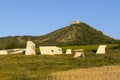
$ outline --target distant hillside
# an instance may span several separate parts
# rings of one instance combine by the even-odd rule
[[[55,45],[62,46],[75,45],[73,46],[82,45],[97,44],[102,44],[115,43],[118,41],[114,39],[102,33],[102,32],[95,29],[94,29],[88,25],[84,23],[80,22],[81,23],[73,24],[70,25],[57,30],[45,35],[41,36],[16,36],[12,37],[12,36],[1,38],[0,39],[0,47],[1,49],[8,48],[24,47],[25,47],[26,43],[27,40],[31,40],[36,43],[37,46],[44,45]]]
[[[116,43],[116,40],[108,36],[107,36],[100,31],[98,31],[95,29],[94,29],[88,25],[84,23],[80,23],[78,24],[73,24],[69,26],[67,26],[65,27],[50,33],[41,37],[41,40],[37,43],[40,43],[42,45],[81,45],[96,44],[103,44],[112,43]]]

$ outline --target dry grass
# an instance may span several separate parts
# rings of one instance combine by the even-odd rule
[[[53,80],[120,80],[120,66],[105,66],[103,67],[98,67],[92,68],[82,69],[78,69],[66,71],[53,73],[52,72]]]

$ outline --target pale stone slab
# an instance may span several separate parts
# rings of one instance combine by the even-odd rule
[[[35,49],[35,43],[34,43],[31,41],[27,41],[27,43],[25,55],[35,55],[36,54]]]
[[[79,50],[75,50],[75,53],[74,58],[81,57],[85,57],[83,50],[84,51],[83,49],[77,49]]]
[[[8,54],[7,50],[0,50],[0,55],[7,55]]]
[[[8,53],[11,54],[15,54],[22,53],[26,51],[26,49],[12,49],[8,50]]]
[[[81,57],[85,57],[85,56],[83,52],[76,52],[74,56],[74,58]]]
[[[6,50],[0,50],[0,55],[4,55],[13,54],[23,53],[23,51],[27,50],[25,49],[8,49]]]
[[[98,49],[97,50],[96,54],[105,54],[105,49],[107,45],[99,45]]]
[[[42,56],[43,55],[49,55],[62,54],[62,49],[60,47],[54,46],[40,46],[39,48]]]
[[[67,49],[66,52],[66,54],[72,54],[72,50],[71,49]]]

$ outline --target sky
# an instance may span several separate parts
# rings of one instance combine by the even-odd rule
[[[67,26],[71,23],[70,22],[77,20],[75,19],[79,19],[80,21],[85,23],[98,30],[103,32],[105,34],[116,39],[120,39],[120,0],[0,0],[0,37],[11,36],[21,36],[28,35],[35,36],[39,36],[47,34],[53,31],[65,27],[63,26]]]

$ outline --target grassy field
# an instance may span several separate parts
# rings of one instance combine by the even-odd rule
[[[59,72],[53,73],[52,72],[53,80],[119,80],[120,78],[120,66],[105,66],[103,67],[98,67],[83,69],[78,69],[66,71]]]
[[[83,48],[85,51],[85,58],[73,58],[74,54],[70,55],[64,55],[66,54],[60,55],[51,56],[45,55],[36,55],[26,56],[22,54],[9,55],[5,56],[0,56],[0,80],[53,80],[54,77],[50,74],[60,71],[63,71],[75,69],[82,68],[87,68],[98,67],[105,66],[116,65],[120,65],[120,53],[118,47],[117,49],[117,45],[108,45],[105,55],[96,55],[94,51],[98,45],[95,45],[91,46],[74,46],[62,47],[65,52],[65,49],[70,48],[74,50],[77,49]],[[38,53],[39,50],[40,49],[36,49]]]

